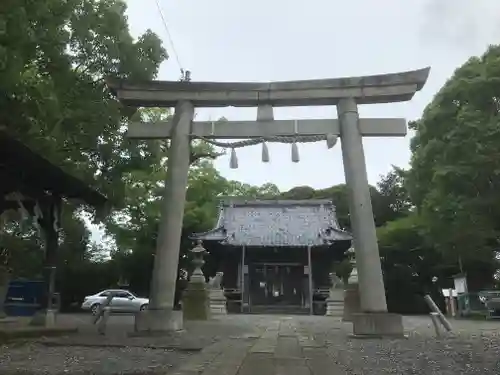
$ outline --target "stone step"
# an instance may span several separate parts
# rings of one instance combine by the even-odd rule
[[[257,306],[251,306],[249,313],[252,314],[269,314],[290,315],[309,315],[309,308],[305,308],[301,306],[293,305],[259,305]]]

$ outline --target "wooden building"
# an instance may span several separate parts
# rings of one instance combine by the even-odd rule
[[[75,203],[87,205],[104,214],[108,203],[107,198],[77,178],[67,173],[40,155],[34,152],[20,141],[16,139],[4,130],[0,129],[0,214],[9,210],[20,210],[24,214],[33,218],[33,222],[39,228],[45,242],[44,280],[45,286],[44,296],[41,302],[43,311],[52,310],[54,302],[56,269],[59,240],[60,217],[63,201],[70,200]],[[7,289],[3,290],[8,285],[0,285],[0,295],[5,294]]]
[[[207,260],[206,274],[211,275],[218,271],[224,272],[223,284],[228,303],[228,310],[255,313],[262,312],[290,312],[319,313],[327,295],[330,282],[329,277],[334,261],[342,258],[351,245],[352,235],[340,228],[336,216],[335,207],[330,200],[260,200],[252,201],[231,198],[221,201],[220,212],[216,227],[211,232],[192,234],[192,239],[201,240],[210,254]]]

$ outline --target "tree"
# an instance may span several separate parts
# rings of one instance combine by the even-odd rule
[[[413,205],[410,199],[405,183],[405,178],[406,172],[402,169],[392,165],[392,170],[388,172],[385,176],[381,176],[381,180],[377,184],[377,191],[372,193],[373,207],[376,221],[379,226],[383,224],[406,216],[411,212]]]
[[[453,268],[443,262],[442,255],[427,240],[426,225],[416,213],[388,223],[377,230],[378,240],[387,295],[389,309],[394,312],[405,313],[427,313],[427,309],[422,295],[430,293],[436,301],[442,300],[442,296],[439,292],[439,287],[450,287],[450,284],[443,284],[453,273]],[[438,277],[439,283],[435,285],[432,281],[433,277]]]
[[[472,58],[457,70],[426,108],[421,119],[411,125],[416,132],[411,144],[412,155],[411,166],[408,176],[408,186],[412,199],[427,222],[430,237],[435,244],[446,256],[448,260],[456,265],[457,272],[462,269],[468,273],[470,282],[477,288],[490,285],[496,264],[494,254],[499,247],[500,209],[497,188],[500,182],[500,84],[500,46],[491,46],[483,56]]]
[[[106,81],[107,77],[146,80],[156,77],[160,64],[168,57],[158,37],[149,30],[135,41],[129,32],[125,14],[125,2],[118,0],[55,0],[51,1],[8,0],[0,2],[0,91],[6,95],[0,95],[0,125],[51,162],[106,194],[115,206],[124,206],[126,186],[121,177],[129,172],[154,164],[158,157],[158,144],[149,142],[130,143],[123,136],[123,124],[137,110],[122,107],[107,88]],[[66,292],[78,284],[87,265],[93,264],[88,254],[93,250],[89,243],[89,234],[73,204],[66,202],[64,209],[59,280],[59,284]],[[3,227],[1,245],[9,248],[15,276],[37,277],[36,271],[26,266],[35,267],[38,263],[30,261],[23,264],[16,261],[18,255],[29,251],[30,259],[42,258],[35,230],[31,227],[21,230],[14,223]],[[85,277],[90,285],[97,277]],[[66,282],[60,284],[62,276]]]
[[[122,120],[134,112],[121,106],[108,90],[105,81],[106,77],[115,77],[145,80],[155,78],[160,64],[167,56],[157,36],[149,31],[136,41],[130,35],[125,15],[125,3],[118,0],[61,0],[36,2],[7,0],[1,4],[0,21],[4,28],[0,64],[6,68],[0,70],[0,89],[8,95],[0,97],[0,108],[9,108],[0,115],[0,122],[25,143],[56,164],[92,185],[98,187],[112,199],[119,202],[124,190],[117,183],[126,165],[143,159],[149,155],[141,155],[141,149],[127,147],[128,142],[123,139]]]

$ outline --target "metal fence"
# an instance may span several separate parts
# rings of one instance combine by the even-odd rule
[[[500,291],[484,291],[476,293],[470,293],[460,294],[457,298],[457,308],[459,316],[466,317],[474,315],[482,315],[493,318],[500,318]]]

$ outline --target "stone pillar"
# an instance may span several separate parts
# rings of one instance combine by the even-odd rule
[[[36,219],[40,227],[40,231],[45,238],[44,283],[44,290],[41,309],[35,313],[30,322],[30,325],[36,326],[51,327],[55,326],[57,312],[54,305],[55,288],[56,278],[56,271],[59,243],[59,223],[61,204],[60,199],[56,198],[48,202],[41,202],[42,216]]]
[[[359,284],[361,291],[361,307],[364,312],[387,312],[385,291],[383,281],[374,220],[362,142],[362,137],[359,130],[357,105],[354,99],[341,99],[337,106],[338,116],[340,124],[343,161],[346,181],[348,187],[351,225],[354,237],[357,264],[359,271]]]
[[[346,181],[348,188],[351,226],[353,231],[357,264],[359,272],[359,285],[361,310],[371,316],[356,317],[357,313],[353,315],[354,333],[362,335],[374,334],[379,335],[384,333],[378,330],[386,330],[387,322],[387,305],[376,233],[369,188],[361,133],[359,129],[359,119],[357,104],[353,98],[344,98],[338,102],[337,109],[340,126],[342,154]],[[372,326],[373,332],[365,331],[370,325],[366,323],[367,319],[374,319]],[[359,319],[358,327],[364,328],[361,333],[356,326]],[[401,317],[393,317],[401,322]]]
[[[151,284],[150,301],[147,313],[146,325],[150,331],[168,331],[182,328],[182,312],[173,311],[179,256],[181,236],[190,161],[190,133],[191,125],[194,115],[194,108],[191,102],[185,101],[179,101],[175,109],[174,123],[168,157],[167,172],[163,202],[162,216],[160,223]]]

